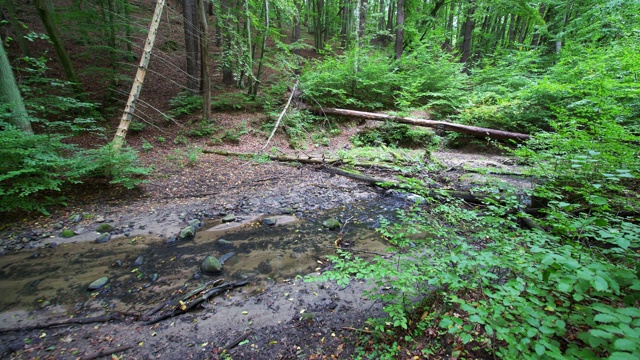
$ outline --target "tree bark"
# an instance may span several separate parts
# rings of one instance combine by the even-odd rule
[[[396,29],[395,50],[395,58],[396,60],[401,58],[403,53],[404,33],[404,22],[405,18],[404,9],[404,0],[397,0],[397,17],[396,21],[397,25]]]
[[[499,130],[478,127],[439,121],[421,119],[406,117],[399,117],[385,114],[371,113],[351,110],[331,108],[324,108],[320,109],[314,108],[309,109],[316,114],[332,115],[372,120],[379,121],[392,121],[416,126],[429,127],[442,130],[458,132],[483,138],[504,139],[522,141],[530,139],[530,135],[526,134],[510,132]]]
[[[15,34],[15,38],[24,56],[30,57],[30,51],[24,36],[22,25],[17,16],[15,8],[13,4],[13,0],[3,0],[2,2],[8,12],[9,21],[11,24]]]
[[[198,4],[198,10],[200,30],[200,43],[201,65],[201,78],[203,102],[203,118],[208,121],[211,117],[211,86],[210,82],[211,78],[208,57],[208,26],[204,2],[203,0],[197,0]]]
[[[121,148],[124,142],[129,125],[133,116],[138,98],[140,94],[146,73],[147,67],[149,62],[161,16],[165,2],[165,0],[158,0],[151,23],[147,39],[145,43],[139,66],[133,83],[132,88],[119,125],[114,138],[114,148],[117,149]]]
[[[368,0],[360,0],[361,2],[360,10],[359,17],[360,15],[359,22],[359,26],[358,33],[360,41],[361,41],[365,38],[366,32],[366,23],[368,6]]]
[[[18,87],[8,58],[4,49],[4,40],[0,38],[0,99],[2,104],[8,104],[10,113],[11,113],[9,118],[11,123],[25,132],[29,133],[33,133],[26,109]]]
[[[471,48],[472,34],[475,24],[474,15],[476,8],[475,0],[470,0],[465,23],[463,29],[463,39],[462,43],[461,52],[460,62],[465,64],[465,72],[467,69],[466,65],[471,55]]]
[[[194,16],[197,20],[197,0],[182,0],[183,12],[183,16],[185,39],[186,65],[187,69],[187,88],[194,94],[198,92],[198,72],[197,68],[198,58],[198,32],[197,21],[194,21]]]
[[[45,28],[47,34],[52,42],[59,59],[60,63],[67,78],[73,85],[74,90],[77,95],[83,95],[83,90],[81,89],[79,80],[75,71],[73,65],[64,45],[57,26],[54,19],[54,12],[53,5],[50,0],[33,0],[38,14]]]

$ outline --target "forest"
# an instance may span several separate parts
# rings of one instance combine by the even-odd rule
[[[372,318],[354,332],[358,339],[349,357],[382,359],[461,358],[548,359],[639,359],[640,347],[640,1],[629,0],[157,0],[0,0],[0,219],[0,232],[7,237],[21,223],[32,223],[68,213],[67,208],[97,201],[89,195],[97,191],[132,200],[163,175],[164,160],[193,167],[206,156],[238,156],[255,163],[319,161],[330,172],[381,188],[410,192],[421,200],[397,210],[396,220],[381,219],[377,231],[388,243],[392,256],[360,257],[360,253],[340,248],[327,257],[332,266],[306,282],[334,282],[341,286],[365,280],[374,285],[362,295],[382,302],[385,316]],[[498,153],[509,157],[535,186],[526,189],[487,182],[468,195],[437,184],[432,180],[450,170],[438,163],[436,151],[452,150]],[[345,147],[331,148],[339,136],[355,131],[366,121],[377,125],[353,135]],[[358,162],[375,161],[378,171],[371,177],[358,171]],[[354,151],[370,154],[366,160],[352,158]],[[379,162],[381,151],[392,160]],[[288,164],[281,171],[295,171]]]

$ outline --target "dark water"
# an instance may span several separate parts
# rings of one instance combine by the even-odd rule
[[[0,311],[35,308],[50,305],[59,305],[79,309],[89,306],[109,307],[124,311],[145,308],[157,303],[178,289],[187,290],[198,286],[203,282],[221,277],[227,280],[249,280],[254,289],[316,271],[326,255],[336,254],[335,242],[340,236],[343,245],[348,243],[350,249],[384,253],[388,245],[375,230],[378,226],[380,217],[393,218],[395,209],[405,204],[397,198],[388,197],[366,202],[355,203],[319,214],[305,214],[304,219],[283,224],[288,218],[280,218],[276,226],[266,226],[259,217],[233,229],[221,229],[219,220],[208,221],[206,226],[200,229],[194,240],[170,243],[156,237],[117,238],[103,244],[89,242],[61,245],[57,247],[32,250],[0,257]],[[236,253],[223,265],[223,274],[216,276],[200,274],[200,264],[207,255],[219,257],[230,252]],[[109,278],[108,286],[93,292],[86,290],[89,283],[104,276]],[[329,218],[339,219],[343,225],[342,231],[328,231],[321,222]],[[143,256],[143,265],[134,266],[134,261]]]

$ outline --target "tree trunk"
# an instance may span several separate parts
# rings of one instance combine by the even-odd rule
[[[154,13],[147,38],[144,47],[139,66],[133,83],[132,88],[119,125],[114,138],[114,148],[117,149],[121,148],[124,142],[128,128],[135,110],[136,104],[141,91],[154,43],[163,8],[166,0],[158,0]]]
[[[361,41],[365,38],[366,32],[366,24],[368,5],[368,0],[360,0],[361,2],[359,18],[359,26],[358,33],[360,41]]]
[[[397,25],[396,29],[395,50],[395,59],[401,59],[403,51],[404,35],[404,21],[405,17],[404,12],[404,0],[397,0],[397,16],[396,21]]]
[[[201,65],[201,78],[203,102],[203,118],[208,121],[211,117],[211,90],[210,77],[211,79],[208,57],[209,53],[208,44],[208,25],[204,2],[203,0],[198,0],[198,9],[200,32],[200,43]]]
[[[527,140],[531,137],[526,134],[516,133],[498,130],[438,121],[395,116],[383,114],[373,113],[342,109],[330,108],[323,108],[319,109],[311,108],[312,112],[322,115],[332,115],[349,117],[379,121],[390,121],[412,125],[425,127],[429,127],[442,130],[458,132],[483,138],[504,139],[516,140],[520,141]]]
[[[26,41],[24,37],[23,27],[17,16],[14,5],[13,4],[13,0],[4,0],[2,1],[8,13],[9,21],[11,24],[15,34],[15,38],[22,52],[25,57],[30,57],[30,52]]]
[[[260,57],[258,61],[258,67],[256,75],[254,79],[253,85],[251,87],[251,94],[249,95],[257,96],[260,80],[262,75],[263,63],[266,50],[266,45],[270,28],[269,9],[269,4],[268,0],[265,0],[265,27],[264,34],[261,46],[261,52]]]
[[[350,8],[349,3],[350,5],[350,0],[344,0],[342,9],[341,20],[341,45],[344,49],[345,48],[347,44],[348,31],[349,13]]]
[[[463,40],[462,44],[460,62],[465,64],[465,72],[467,69],[467,63],[470,58],[471,52],[471,47],[472,35],[475,24],[474,15],[476,8],[475,0],[470,0],[469,8],[468,9],[466,19],[464,26]]]
[[[4,40],[0,38],[0,99],[2,104],[8,104],[10,113],[9,120],[11,123],[25,132],[29,133],[33,133],[24,103],[15,80],[9,60],[4,49]]]
[[[62,67],[68,80],[73,84],[73,88],[77,95],[83,95],[83,90],[81,89],[79,80],[74,69],[70,58],[65,48],[57,26],[54,20],[54,12],[53,5],[50,0],[33,0],[38,14],[45,28],[47,34],[52,42]]]
[[[197,68],[198,62],[198,32],[197,21],[193,20],[195,14],[197,20],[197,0],[182,0],[183,12],[183,16],[185,39],[186,64],[187,70],[187,88],[194,94],[198,92],[198,72]]]

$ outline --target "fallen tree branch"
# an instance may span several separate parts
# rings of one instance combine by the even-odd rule
[[[38,329],[45,329],[53,327],[63,326],[68,325],[89,324],[94,323],[102,323],[121,318],[119,313],[114,313],[109,315],[103,316],[84,318],[73,318],[62,320],[53,321],[45,323],[39,323],[32,325],[25,325],[27,326],[0,329],[0,334],[9,332],[28,331]]]
[[[232,340],[223,347],[222,350],[229,350],[236,346],[241,342],[245,340],[251,335],[253,334],[253,330],[249,330],[249,331]]]
[[[334,159],[312,158],[304,158],[284,155],[282,156],[271,155],[267,155],[270,160],[276,161],[291,162],[295,162],[311,164],[329,164],[336,163],[342,161],[339,159]],[[226,156],[251,157],[259,155],[252,153],[234,152],[224,150],[212,149],[203,149],[202,152]]]
[[[330,108],[310,108],[309,110],[314,113],[340,116],[380,121],[390,121],[412,125],[435,128],[442,130],[458,132],[483,138],[504,139],[523,141],[530,139],[530,135],[526,134],[510,132],[500,130],[471,126],[440,121],[395,116],[391,115],[365,112],[344,109]]]
[[[176,300],[174,305],[169,304],[174,307],[170,312],[162,314],[145,322],[144,325],[151,325],[166,319],[186,313],[195,308],[200,304],[208,299],[225,291],[237,287],[246,285],[249,281],[241,281],[243,282],[229,283],[224,283],[208,290],[206,290],[202,287],[195,290],[187,295],[195,296],[200,292],[206,291],[203,295],[196,298],[191,301],[186,303],[182,300]],[[184,297],[181,297],[181,299],[188,300]]]
[[[92,360],[101,357],[110,355],[128,350],[134,347],[133,345],[126,345],[122,346],[113,348],[109,348],[96,352],[90,353],[81,357],[80,359],[83,360]]]
[[[288,100],[284,108],[278,118],[272,132],[269,137],[267,141],[261,149],[260,151],[264,151],[264,150],[268,145],[275,133],[279,125],[282,118],[286,112],[291,102],[298,85],[298,80],[296,80],[295,84],[292,90]]]

